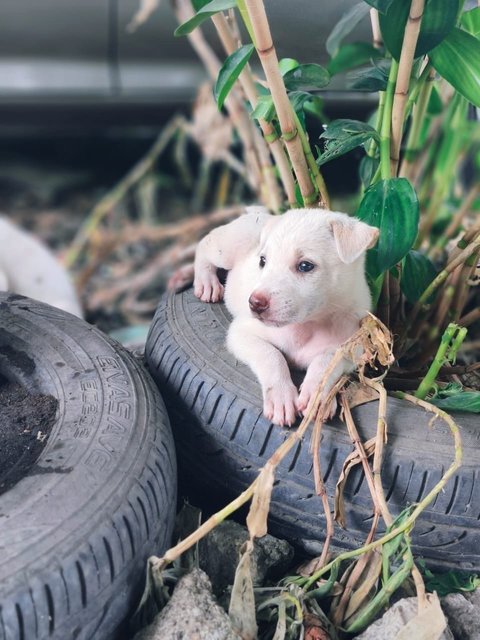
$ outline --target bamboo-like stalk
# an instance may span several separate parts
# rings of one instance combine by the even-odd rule
[[[412,326],[422,308],[431,296],[456,268],[469,258],[472,254],[480,248],[480,239],[474,240],[453,259],[448,263],[445,267],[434,279],[421,295],[419,299],[413,308],[406,324],[405,325],[405,333]]]
[[[419,35],[425,0],[412,0],[404,34],[395,89],[395,93],[392,111],[392,141],[390,154],[391,162],[392,175],[396,176],[399,160],[405,110],[408,94],[409,84],[417,41]]]
[[[377,49],[381,49],[383,45],[383,41],[380,28],[378,10],[374,8],[370,8],[370,17],[372,33],[372,44]],[[385,91],[379,91],[379,100],[376,117],[375,129],[380,132],[383,117],[383,113],[385,101]],[[375,155],[375,151],[378,143],[372,139],[367,148],[367,153],[372,159]],[[372,184],[375,182],[372,179]]]
[[[320,196],[320,200],[319,204],[321,208],[330,208],[330,201],[329,196],[325,182],[313,155],[308,138],[307,134],[304,130],[299,118],[297,114],[293,111],[294,118],[295,122],[309,168],[313,177],[314,182]]]
[[[464,327],[468,327],[472,324],[480,319],[480,308],[475,308],[463,316],[459,319],[458,324]]]
[[[253,124],[237,98],[234,91],[231,91],[225,102],[225,106],[232,122],[242,142],[245,152],[246,164],[252,188],[257,191],[261,191],[260,186],[262,182],[262,173],[253,134]],[[198,28],[188,34],[189,42],[204,65],[213,81],[215,81],[221,68],[221,63],[205,39],[200,29]],[[190,0],[174,0],[173,5],[174,11],[179,23],[185,22],[194,15]]]
[[[295,185],[288,159],[281,141],[276,132],[274,126],[270,123],[263,119],[258,119],[259,125],[268,144],[276,165],[280,174],[280,178],[286,193],[288,202],[292,206],[296,205],[295,189]],[[227,56],[231,54],[237,49],[237,43],[229,25],[223,13],[220,12],[211,17]],[[258,101],[258,96],[253,77],[248,64],[239,76],[239,81],[248,101],[254,110]]]
[[[380,27],[378,10],[374,8],[370,8],[370,17],[372,32],[372,40],[373,46],[377,49],[381,49],[383,45],[383,40]]]
[[[314,206],[317,200],[316,189],[312,181],[300,138],[294,121],[293,112],[282,77],[279,71],[277,54],[273,42],[263,0],[245,0],[245,4],[252,26],[255,38],[255,44],[266,78],[272,96],[283,137],[298,184],[306,207]],[[327,201],[327,197],[323,197],[323,201]]]
[[[441,250],[461,225],[464,218],[470,211],[476,199],[480,194],[480,185],[476,181],[471,187],[462,201],[462,203],[450,222],[447,228],[443,233],[436,245],[434,245],[429,253],[429,256],[432,260],[438,257]]]
[[[452,323],[446,329],[442,337],[441,342],[434,359],[430,366],[428,371],[415,393],[415,397],[424,400],[434,385],[440,369],[446,362],[452,348],[452,344],[458,331],[458,336],[460,339],[459,347],[466,335],[467,329],[460,329],[457,325]]]
[[[479,250],[476,250],[464,264],[461,269],[459,279],[459,285],[456,290],[453,302],[453,309],[451,313],[451,318],[453,322],[458,322],[458,321],[462,314],[468,299],[470,290],[469,281],[476,271],[479,258]]]
[[[421,87],[418,99],[413,108],[412,120],[404,156],[399,171],[399,176],[411,180],[415,171],[417,163],[417,159],[420,149],[418,148],[421,131],[432,90],[435,74],[435,70],[432,68],[428,70],[428,74]]]
[[[380,163],[381,179],[388,179],[392,176],[391,159],[391,123],[393,103],[398,71],[398,64],[396,60],[392,58],[385,96],[385,101],[382,116],[382,120],[380,132]]]

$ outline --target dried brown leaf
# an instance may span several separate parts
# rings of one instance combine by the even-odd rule
[[[223,159],[231,144],[232,140],[232,126],[230,120],[224,117],[219,111],[214,99],[211,85],[207,83],[200,86],[193,109],[192,123],[188,127],[188,131],[197,144],[200,148],[204,157],[213,161]]]
[[[344,346],[345,352],[356,365],[359,370],[360,379],[362,379],[365,367],[368,365],[374,368],[376,362],[385,367],[389,366],[394,362],[394,358],[392,350],[392,337],[387,327],[377,318],[373,314],[369,314],[361,320],[360,328]]]
[[[345,396],[348,403],[351,408],[377,400],[380,397],[377,391],[364,383],[360,382],[354,382],[348,386],[345,392]]]
[[[344,501],[343,495],[346,483],[350,472],[356,465],[361,464],[362,460],[357,450],[355,450],[347,456],[342,467],[342,470],[336,485],[334,505],[334,520],[343,528],[345,528],[346,524]],[[363,444],[366,456],[369,457],[373,455],[375,448],[375,438],[372,438]]]
[[[394,640],[411,640],[413,637],[416,640],[438,640],[442,635],[447,625],[447,622],[441,608],[439,599],[436,593],[426,595],[426,604],[413,619],[410,620],[396,636]]]
[[[286,626],[286,605],[285,601],[280,601],[278,608],[278,619],[277,624],[274,635],[272,640],[285,640],[287,627]]]
[[[368,597],[371,591],[374,587],[380,575],[382,564],[382,554],[376,549],[371,552],[366,568],[366,571],[363,572],[358,582],[359,586],[352,594],[349,601],[344,617],[344,620],[346,620],[355,614]]]
[[[253,547],[253,543],[249,540],[238,564],[233,585],[228,613],[234,628],[243,640],[255,640],[257,633],[256,613],[251,566]]]
[[[310,613],[306,613],[304,617],[304,622],[305,634],[304,636],[305,640],[331,640],[331,635],[325,627],[324,623],[319,617],[314,614]]]
[[[274,466],[268,463],[260,471],[257,484],[246,522],[251,539],[261,537],[267,534],[267,522],[274,479]]]

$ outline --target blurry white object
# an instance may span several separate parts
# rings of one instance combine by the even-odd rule
[[[77,295],[67,273],[48,248],[32,235],[20,229],[3,216],[0,216],[0,289],[20,294],[46,303],[66,311],[79,317],[83,316]]]

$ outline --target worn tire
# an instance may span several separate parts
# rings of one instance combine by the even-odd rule
[[[45,448],[29,473],[0,497],[0,640],[69,639],[97,640],[122,637],[122,623],[138,602],[143,587],[147,557],[153,553],[161,553],[169,543],[173,525],[176,496],[176,464],[169,422],[161,397],[142,365],[123,348],[87,323],[57,309],[20,296],[0,294],[0,374],[36,392],[54,395],[58,400],[57,419]]]
[[[166,400],[178,448],[182,453],[182,476],[229,495],[238,494],[255,478],[260,468],[288,435],[289,430],[272,425],[262,415],[260,389],[249,369],[238,361],[225,349],[225,337],[230,318],[223,304],[210,305],[198,301],[190,290],[185,293],[163,298],[157,310],[147,343],[146,355],[150,370]],[[480,482],[478,470],[480,466],[479,419],[474,415],[457,414],[463,440],[464,463],[456,477],[452,479],[419,519],[413,531],[414,550],[435,567],[480,570]],[[399,513],[406,505],[421,500],[435,485],[454,458],[453,442],[449,429],[439,420],[429,427],[430,415],[406,402],[388,399],[388,440],[382,472],[383,483],[391,513]],[[305,440],[293,449],[278,468],[271,506],[270,529],[273,534],[285,537],[312,552],[319,552],[324,537],[325,523],[321,502],[315,494],[308,432]],[[346,487],[347,530],[336,529],[334,544],[338,550],[356,548],[365,538],[371,524],[372,502],[362,471],[357,466],[350,475]],[[353,447],[342,422],[335,420],[324,427],[320,454],[321,468],[331,504],[343,462]],[[353,410],[361,436],[366,440],[376,432],[376,403],[370,403]]]

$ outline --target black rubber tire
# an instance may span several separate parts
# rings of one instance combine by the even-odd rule
[[[57,419],[45,448],[29,473],[0,497],[0,640],[68,639],[99,640],[122,637],[124,621],[138,603],[144,584],[147,556],[162,552],[170,542],[176,504],[176,461],[169,422],[162,399],[142,364],[122,347],[87,323],[57,309],[20,296],[0,294],[0,374],[34,391],[55,396],[59,403]]]
[[[272,425],[262,416],[260,388],[249,369],[239,362],[226,350],[225,337],[230,318],[223,304],[206,304],[197,300],[190,291],[163,298],[157,310],[147,342],[146,355],[150,370],[166,400],[178,449],[182,451],[181,477],[188,476],[196,483],[202,482],[211,490],[233,496],[239,494],[256,476],[258,471],[289,433],[287,429]],[[425,512],[414,528],[413,537],[416,553],[423,556],[431,566],[480,571],[480,565],[480,442],[480,421],[478,416],[457,414],[463,440],[464,463],[456,477],[452,479]],[[453,441],[448,428],[440,421],[429,427],[430,415],[406,402],[388,399],[388,441],[382,472],[383,482],[391,512],[398,513],[408,504],[418,501],[433,488],[454,458]],[[288,539],[315,553],[319,552],[324,538],[325,520],[320,499],[315,495],[308,432],[306,438],[287,457],[278,468],[271,506],[270,531],[274,534]],[[337,550],[357,547],[365,538],[371,524],[372,502],[361,468],[355,468],[348,480],[346,490],[347,530],[336,529],[334,544]],[[331,505],[336,483],[346,456],[353,450],[344,425],[338,420],[334,420],[324,427],[320,454],[322,471]],[[361,436],[366,439],[375,435],[377,403],[370,403],[353,410]]]

